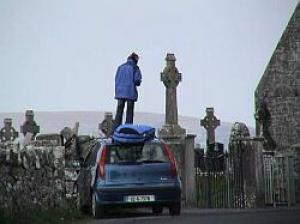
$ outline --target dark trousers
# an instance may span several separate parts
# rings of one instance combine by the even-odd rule
[[[122,124],[123,113],[125,105],[126,101],[127,102],[126,115],[126,119],[125,123],[133,124],[134,108],[134,101],[125,99],[118,99],[117,111],[116,114],[114,124],[114,128],[113,130],[117,128],[118,126]]]

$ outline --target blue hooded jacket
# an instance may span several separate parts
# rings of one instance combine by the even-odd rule
[[[137,101],[138,97],[137,86],[139,86],[140,85],[142,80],[142,76],[141,72],[139,68],[132,59],[128,59],[127,62],[119,66],[116,73],[115,80],[115,99],[127,99],[135,101]]]

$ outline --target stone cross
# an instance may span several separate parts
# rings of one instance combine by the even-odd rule
[[[201,120],[200,125],[204,127],[207,131],[207,144],[211,144],[215,143],[215,130],[220,124],[220,120],[218,120],[214,114],[214,108],[206,108],[206,116]]]
[[[166,60],[166,66],[161,74],[161,80],[165,86],[166,88],[166,108],[165,119],[165,123],[169,125],[178,125],[178,113],[177,100],[177,96],[176,89],[179,83],[182,79],[181,73],[179,73],[177,67],[176,69],[175,63],[176,59],[174,54],[170,54],[168,53],[165,60]]]
[[[100,130],[104,133],[107,138],[111,133],[114,125],[113,114],[110,112],[105,112],[104,116],[104,120],[99,124],[99,130]]]
[[[11,118],[8,118],[4,119],[4,126],[0,131],[0,138],[1,142],[14,141],[18,136],[18,132],[12,126],[12,120]]]
[[[34,111],[32,110],[27,110],[25,114],[25,121],[21,127],[20,129],[25,137],[28,132],[33,134],[32,137],[32,141],[35,138],[36,134],[40,132],[40,128],[36,123],[34,119]]]

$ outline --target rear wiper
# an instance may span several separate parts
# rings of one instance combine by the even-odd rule
[[[124,162],[119,162],[116,164],[121,165],[132,165],[141,164],[141,162],[139,161],[122,161]]]
[[[165,161],[159,160],[142,160],[138,162],[145,163],[165,163]]]
[[[137,161],[128,161],[118,162],[115,164],[122,165],[136,165],[144,163],[148,164],[146,163],[166,163],[166,161],[158,160],[139,160]]]

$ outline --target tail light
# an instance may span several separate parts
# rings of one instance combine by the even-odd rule
[[[102,150],[100,159],[98,165],[98,176],[103,179],[104,179],[105,175],[105,163],[107,151],[106,147],[105,146]]]
[[[171,150],[168,145],[164,144],[164,148],[165,152],[167,155],[171,164],[171,176],[177,176],[176,160],[172,151]]]

